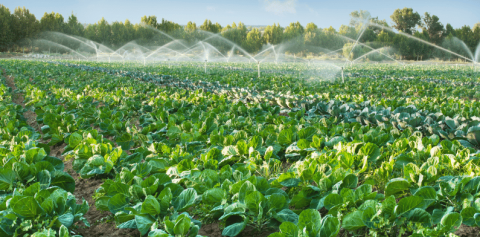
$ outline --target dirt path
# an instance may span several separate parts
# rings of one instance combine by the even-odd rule
[[[65,161],[62,155],[65,145],[62,143],[51,147],[50,156],[54,156],[63,160],[65,165],[65,172],[69,173],[74,178],[76,187],[75,188],[74,194],[79,204],[80,204],[84,198],[88,203],[90,207],[84,217],[90,222],[90,227],[86,227],[83,223],[76,223],[79,228],[71,230],[76,234],[79,234],[85,237],[110,236],[131,237],[141,236],[137,229],[117,229],[112,214],[108,212],[102,212],[97,210],[93,198],[95,191],[103,182],[103,180],[94,178],[86,179],[82,179],[72,168],[72,161],[74,160]],[[17,88],[15,84],[15,77],[7,75],[5,69],[2,69],[3,74],[7,82],[7,86],[13,89],[12,98],[13,102],[20,105],[25,109],[25,101],[24,94],[16,92]],[[36,114],[32,111],[24,111],[24,116],[27,120],[27,124],[33,128],[38,132],[41,133],[41,127],[36,120]]]
[[[4,77],[5,77],[7,82],[7,86],[11,87],[13,91],[12,95],[12,99],[15,104],[18,104],[25,108],[24,98],[24,94],[22,93],[16,93],[15,90],[17,89],[15,85],[14,78],[14,77],[6,75],[6,73],[5,69],[2,69]],[[24,111],[24,116],[27,120],[27,124],[31,126],[33,128],[38,132],[40,132],[40,127],[38,123],[36,121],[36,114],[32,111],[26,111],[25,113]]]

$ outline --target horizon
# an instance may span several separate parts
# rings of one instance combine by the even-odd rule
[[[386,20],[391,27],[392,23],[390,16],[395,9],[409,7],[423,16],[425,12],[438,16],[443,25],[451,24],[455,28],[460,28],[465,25],[472,27],[480,21],[480,17],[476,14],[475,9],[480,9],[480,1],[476,2],[467,0],[455,2],[455,6],[447,5],[448,1],[443,0],[437,1],[415,1],[409,0],[396,3],[388,3],[372,0],[361,3],[350,0],[345,0],[340,3],[306,0],[249,0],[241,4],[229,2],[227,3],[213,0],[200,2],[192,1],[162,1],[156,2],[148,0],[139,1],[140,7],[126,7],[126,1],[118,1],[113,5],[106,0],[102,1],[80,0],[66,2],[57,0],[52,1],[48,4],[44,4],[37,1],[27,0],[21,0],[2,3],[13,13],[16,7],[25,7],[40,20],[44,14],[53,12],[61,14],[65,20],[73,13],[82,24],[94,24],[103,18],[110,23],[117,21],[124,22],[128,19],[133,25],[139,23],[142,16],[156,16],[159,20],[163,19],[177,23],[183,26],[190,21],[195,22],[199,27],[206,19],[219,23],[224,27],[235,22],[241,22],[248,26],[261,27],[278,23],[283,27],[287,26],[292,22],[299,22],[304,26],[311,21],[321,28],[333,27],[338,30],[341,25],[348,25],[350,20],[350,12],[357,10],[364,10],[369,11],[372,17],[377,17],[381,20]],[[182,11],[171,10],[181,7]],[[146,3],[151,4],[148,9]],[[104,10],[110,7],[109,11]],[[457,16],[462,16],[460,20]]]

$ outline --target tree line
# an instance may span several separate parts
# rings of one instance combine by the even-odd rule
[[[460,28],[455,29],[449,24],[443,25],[437,16],[426,13],[422,16],[411,8],[396,9],[390,17],[393,22],[391,26],[384,20],[380,20],[376,17],[372,17],[368,11],[355,11],[350,13],[351,19],[349,25],[342,25],[338,30],[331,27],[321,29],[315,23],[309,23],[304,27],[298,22],[291,23],[285,27],[275,24],[260,28],[247,27],[242,22],[222,26],[207,19],[198,28],[195,22],[189,22],[184,26],[164,19],[158,20],[156,16],[143,16],[140,24],[132,24],[128,19],[123,22],[116,21],[110,24],[103,18],[96,23],[86,25],[81,23],[73,13],[66,20],[61,14],[53,12],[45,13],[39,20],[26,8],[17,7],[12,13],[4,5],[0,5],[0,51],[16,52],[26,50],[32,50],[32,41],[42,37],[42,32],[54,31],[81,37],[100,43],[113,48],[117,48],[133,40],[142,45],[161,45],[171,41],[171,37],[177,39],[182,39],[188,42],[194,42],[199,39],[214,38],[216,34],[238,45],[250,53],[259,52],[266,44],[277,45],[282,44],[285,52],[301,56],[324,54],[333,50],[340,50],[343,55],[350,58],[355,58],[372,50],[385,47],[394,48],[398,58],[414,60],[436,57],[448,60],[458,58],[451,54],[440,51],[429,45],[407,36],[412,36],[469,57],[465,47],[474,52],[480,40],[480,22],[471,27],[466,25]],[[398,34],[391,31],[391,27],[405,34]],[[226,46],[220,50],[226,51],[230,49]],[[352,47],[358,44],[362,47]],[[360,42],[355,42],[358,37]]]

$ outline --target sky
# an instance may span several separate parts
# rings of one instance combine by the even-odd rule
[[[290,23],[298,21],[304,26],[311,21],[319,27],[324,28],[332,26],[337,29],[343,24],[347,25],[350,20],[350,12],[357,10],[366,10],[370,12],[372,17],[378,16],[380,20],[385,19],[392,26],[390,15],[398,8],[409,7],[423,16],[425,12],[436,15],[445,26],[449,22],[455,29],[467,24],[472,28],[475,23],[480,22],[480,0],[398,0],[394,1],[388,0],[293,0],[243,0],[239,1],[221,0],[139,0],[132,1],[122,0],[48,0],[44,1],[36,0],[5,0],[1,3],[9,8],[12,13],[17,6],[25,7],[39,19],[47,12],[57,12],[63,15],[66,20],[73,12],[81,23],[96,23],[103,17],[109,22],[130,20],[131,23],[139,23],[142,16],[156,15],[158,20],[165,19],[184,25],[190,21],[196,22],[199,27],[205,19],[209,19],[213,22],[218,22],[223,26],[240,21],[247,25],[263,26],[278,23],[282,26],[286,26]]]

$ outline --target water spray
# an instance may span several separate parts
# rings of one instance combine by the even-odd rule
[[[204,65],[205,75],[207,72],[207,60],[206,58]]]

